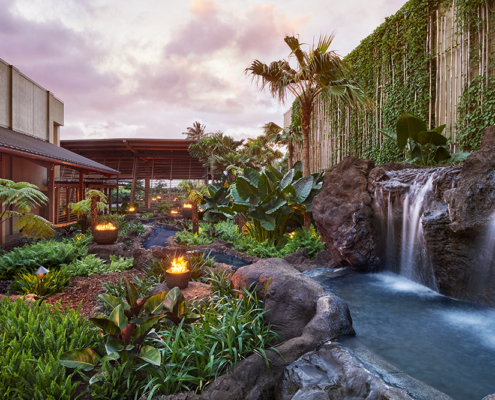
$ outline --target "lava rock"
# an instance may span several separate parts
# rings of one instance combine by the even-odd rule
[[[482,399],[484,400],[495,400],[495,394],[494,394],[487,396]]]
[[[108,262],[110,261],[110,255],[113,255],[117,257],[121,256],[125,256],[126,252],[126,247],[124,243],[114,243],[116,244],[106,245],[93,244],[88,247],[88,254],[94,254]]]
[[[368,177],[374,166],[373,161],[359,159],[351,155],[325,173],[322,190],[313,201],[313,216],[326,248],[332,254],[335,264],[341,267],[350,266],[368,271],[374,270],[379,263],[374,240],[374,223],[371,205],[372,199],[368,191]]]
[[[135,249],[132,256],[133,256],[134,261],[133,262],[133,267],[139,270],[143,270],[153,261],[153,257],[151,251],[140,247],[140,248]]]
[[[357,400],[385,399],[404,400],[413,400],[406,391],[386,384],[383,380],[373,374],[367,369],[348,352],[335,343],[326,343],[319,350],[306,354],[286,368],[282,378],[277,384],[275,400],[307,400],[311,399],[326,400],[350,399]]]
[[[301,248],[297,251],[288,255],[283,258],[284,260],[293,265],[301,264],[309,260],[309,255],[306,248],[302,247],[304,248]]]
[[[304,328],[316,313],[316,300],[325,294],[323,288],[311,279],[304,276],[285,260],[275,259],[265,259],[239,269],[232,278],[233,285],[238,290],[241,286],[250,290],[260,290],[259,296],[264,298],[265,309],[269,311],[264,315],[267,323],[274,325],[274,329],[280,336],[282,341],[301,335]],[[266,294],[263,292],[267,286]]]

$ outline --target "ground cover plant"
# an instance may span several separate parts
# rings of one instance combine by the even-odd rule
[[[63,264],[62,266],[63,270],[70,274],[70,276],[90,276],[94,274],[98,274],[118,272],[122,272],[133,267],[133,258],[126,258],[126,257],[110,255],[110,263],[108,264],[102,259],[93,254],[90,254],[81,259],[76,259],[69,264]]]
[[[125,221],[125,215],[113,213],[114,214],[109,214],[103,215],[99,217],[98,221],[103,223],[110,222],[118,228],[118,237],[123,236],[128,234],[132,230],[137,230],[138,235],[142,235],[145,230],[145,226],[140,222]]]
[[[14,249],[0,257],[0,279],[7,279],[19,274],[29,274],[34,272],[39,266],[43,266],[49,270],[54,270],[59,269],[62,264],[68,264],[77,259],[81,259],[87,255],[87,244],[92,240],[91,236],[85,236],[79,239],[75,238],[67,239],[60,241],[53,240],[39,242]]]
[[[71,274],[70,272],[64,269],[60,269],[46,274],[42,280],[35,274],[21,274],[15,277],[15,279],[9,288],[21,294],[34,294],[41,296],[48,297],[60,292],[68,286],[70,282]]]
[[[0,302],[0,362],[2,368],[0,375],[0,391],[3,400],[69,400],[73,398],[79,383],[73,377],[73,371],[69,371],[59,363],[60,355],[64,352],[72,349],[84,347],[100,350],[102,346],[102,340],[97,329],[78,312],[58,306],[51,306],[44,303],[32,305],[27,305],[21,297],[11,303],[8,298],[2,298]]]

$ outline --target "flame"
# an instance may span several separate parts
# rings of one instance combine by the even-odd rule
[[[152,201],[156,201],[156,198],[152,198]]]
[[[134,212],[135,210],[135,208],[134,207],[130,207],[129,210],[130,212]]]
[[[173,211],[172,209],[171,214],[178,214],[178,211],[174,210]]]
[[[161,199],[161,196],[157,196],[158,199]]]
[[[192,204],[185,204],[184,203],[183,208],[187,208],[188,209],[192,208]]]
[[[101,224],[96,226],[96,230],[100,231],[111,230],[115,230],[117,229],[114,225],[110,223],[105,223],[107,224]]]
[[[188,272],[189,271],[187,267],[187,261],[184,260],[184,256],[181,256],[181,257],[173,259],[171,264],[172,266],[165,272],[172,273],[176,273],[176,274]]]

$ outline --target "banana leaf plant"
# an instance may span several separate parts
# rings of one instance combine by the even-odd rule
[[[209,185],[207,189],[203,194],[203,198],[201,203],[201,207],[204,212],[203,220],[207,222],[214,223],[227,220],[233,217],[231,215],[220,210],[220,207],[225,207],[230,204],[230,200],[228,190],[228,188],[224,186],[219,186]]]
[[[426,122],[420,118],[410,113],[406,112],[399,117],[396,124],[396,131],[388,130],[379,130],[382,135],[395,142],[401,150],[405,152],[406,156],[408,162],[426,166],[435,166],[442,163],[456,163],[464,161],[470,153],[464,153],[462,152],[451,154],[448,144],[448,139],[442,134],[446,126],[445,124],[432,130],[428,130]]]
[[[124,363],[132,360],[159,366],[161,362],[161,352],[152,346],[144,344],[149,333],[161,320],[167,319],[177,325],[181,323],[187,324],[196,321],[199,317],[186,318],[187,310],[184,297],[178,288],[163,292],[144,299],[139,297],[138,291],[133,284],[124,278],[125,284],[126,302],[119,298],[109,295],[102,295],[98,297],[113,309],[108,318],[89,318],[94,325],[102,330],[106,340],[105,346],[106,355],[102,357],[91,349],[76,349],[63,353],[60,357],[61,364],[70,368],[80,368],[85,371],[90,371],[101,363],[120,360]],[[90,382],[90,384],[101,378],[101,373],[95,375]]]
[[[315,173],[303,177],[302,164],[299,160],[285,175],[270,165],[261,173],[251,168],[245,168],[242,176],[238,176],[235,183],[230,189],[230,194],[232,201],[232,205],[218,207],[220,211],[233,216],[241,213],[246,219],[246,226],[250,235],[260,243],[268,239],[281,240],[285,234],[288,223],[291,218],[298,215],[303,216],[305,212],[312,212],[312,200],[321,189],[322,185],[323,173]]]

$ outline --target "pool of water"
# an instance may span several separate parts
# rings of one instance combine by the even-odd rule
[[[339,272],[328,270],[316,270],[307,274],[323,286],[343,299],[348,303],[357,337],[344,339],[342,343],[352,349],[353,345],[364,346],[409,375],[458,400],[481,400],[484,396],[495,393],[495,310],[477,306],[440,295],[428,288],[391,273],[369,274],[351,274],[338,276]]]
[[[222,263],[226,264],[231,265],[233,266],[235,270],[247,265],[252,264],[252,263],[236,257],[221,253],[211,251],[210,254],[211,258],[212,258],[218,263]]]
[[[148,249],[153,246],[161,246],[165,247],[167,246],[166,241],[169,237],[174,236],[177,232],[173,230],[169,230],[161,227],[155,227],[153,233],[148,239],[144,245],[144,249]]]

